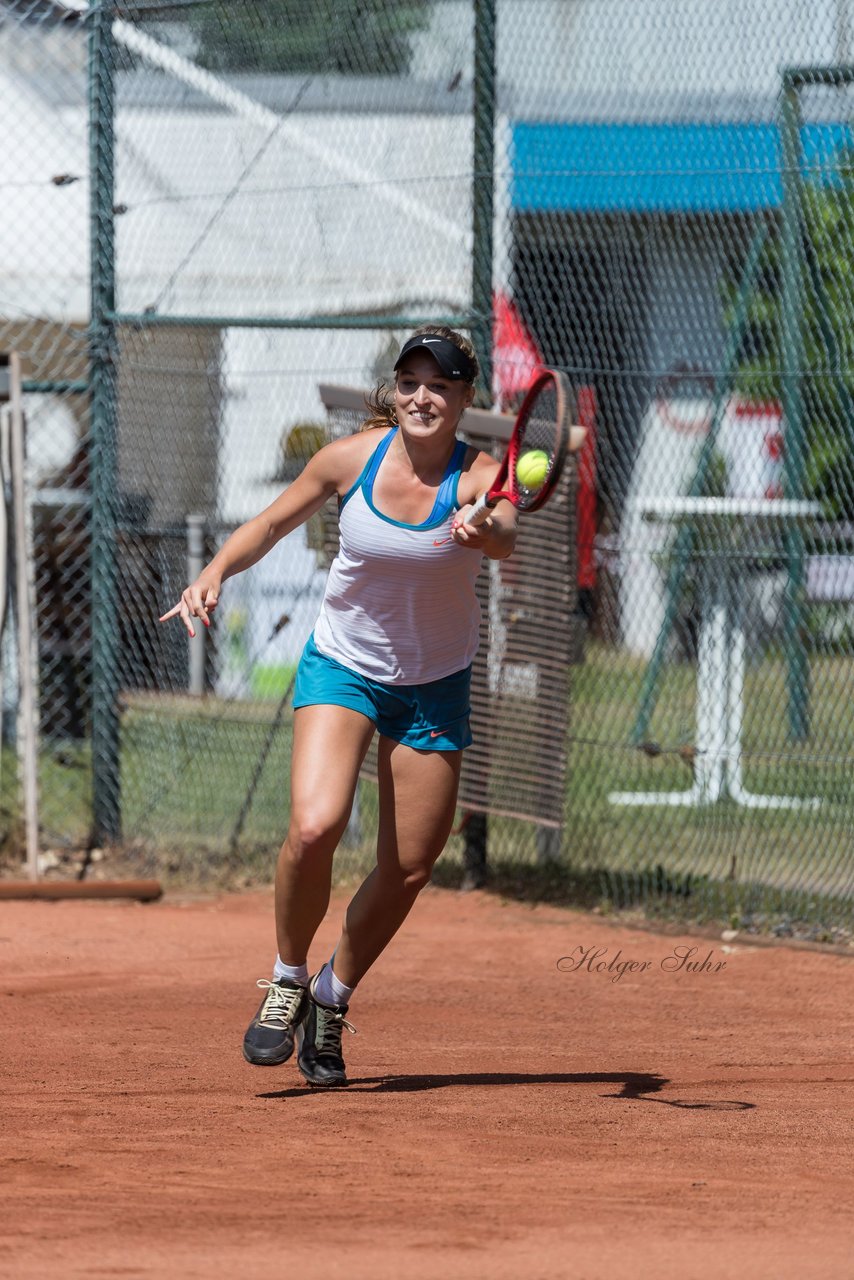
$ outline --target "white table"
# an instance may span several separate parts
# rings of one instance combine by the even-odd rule
[[[640,505],[643,519],[694,526],[706,560],[702,583],[702,607],[698,655],[694,779],[691,788],[670,792],[613,792],[608,798],[614,805],[643,805],[700,806],[712,804],[727,796],[741,806],[754,809],[815,808],[821,803],[819,799],[757,794],[746,790],[742,772],[742,739],[744,715],[745,640],[740,603],[740,583],[733,569],[733,551],[757,545],[752,532],[772,524],[779,530],[821,515],[819,503],[779,499],[678,497],[645,498]]]

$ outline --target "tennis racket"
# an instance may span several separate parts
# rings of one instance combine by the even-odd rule
[[[532,512],[542,507],[556,489],[562,473],[570,440],[570,393],[566,377],[558,371],[544,368],[538,372],[527,392],[517,415],[505,455],[492,486],[476,500],[465,522],[476,526],[483,523],[500,500],[508,500],[521,512]]]

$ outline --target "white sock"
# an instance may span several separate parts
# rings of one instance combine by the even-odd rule
[[[314,994],[317,1001],[322,1004],[327,1005],[344,1006],[348,1005],[356,987],[349,987],[342,983],[336,976],[333,969],[334,956],[321,970],[316,983]]]
[[[278,954],[273,969],[273,980],[277,981],[284,978],[297,983],[302,986],[307,987],[309,982],[309,975],[306,962],[298,966],[285,965]]]

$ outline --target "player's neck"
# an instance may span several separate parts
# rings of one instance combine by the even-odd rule
[[[444,476],[456,445],[456,436],[452,435],[449,439],[446,435],[422,438],[414,438],[399,430],[388,454],[395,464],[411,472],[423,483],[433,486],[439,484]]]

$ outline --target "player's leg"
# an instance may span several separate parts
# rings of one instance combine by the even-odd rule
[[[307,1017],[297,1032],[300,1071],[312,1085],[338,1086],[347,1084],[341,1044],[342,1028],[350,1026],[345,1017],[351,992],[403,923],[421,889],[429,882],[432,867],[444,847],[453,824],[461,763],[462,751],[421,751],[381,736],[378,755],[380,811],[377,865],[364,881],[348,906],[342,934],[334,955],[334,966],[326,965],[312,981]]]
[[[340,706],[315,705],[299,708],[294,714],[294,734],[291,769],[291,809],[289,830],[279,856],[275,888],[277,940],[280,959],[290,967],[306,963],[308,948],[328,908],[333,856],[349,819],[359,772],[374,732],[374,724],[359,712]]]
[[[376,867],[364,881],[348,907],[341,939],[335,954],[334,970],[340,981],[352,989],[358,983],[403,923],[421,890],[429,881],[433,866],[446,845],[454,820],[462,756],[462,751],[423,751],[380,737],[378,757],[380,813]]]
[[[306,1013],[307,957],[309,946],[328,906],[334,853],[349,818],[359,770],[375,728],[369,718],[350,708],[324,704],[299,707],[294,714],[294,735],[291,763],[291,813],[288,833],[278,858],[275,892],[278,956],[272,982],[260,981],[267,993],[244,1038],[243,1056],[254,1065],[277,1065],[288,1060],[294,1049],[294,1030]]]

